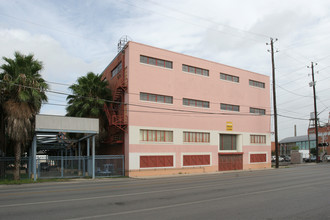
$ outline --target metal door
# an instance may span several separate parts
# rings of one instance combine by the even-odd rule
[[[242,170],[243,168],[243,155],[241,154],[223,154],[225,155],[219,154],[219,171],[237,170]]]

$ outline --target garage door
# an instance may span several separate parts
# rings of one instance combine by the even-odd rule
[[[219,154],[219,171],[237,170],[242,170],[243,168],[243,155],[241,154]]]

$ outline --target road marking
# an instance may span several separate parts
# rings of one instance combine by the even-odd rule
[[[100,199],[111,198],[123,197],[128,196],[132,196],[149,194],[158,193],[169,192],[187,190],[203,188],[210,187],[216,187],[228,185],[233,183],[229,183],[225,184],[222,182],[218,183],[220,184],[209,183],[211,184],[205,184],[197,186],[186,187],[180,188],[161,190],[149,191],[133,193],[126,194],[112,195],[103,196],[91,197],[80,198],[72,199],[55,200],[49,201],[32,202],[28,203],[8,204],[4,205],[0,205],[0,208],[16,207],[21,206],[39,205],[46,204],[59,203],[66,202],[83,201]],[[306,184],[304,185],[300,185],[300,187],[303,186],[311,186]],[[290,187],[298,187],[295,185],[293,186],[287,186]],[[314,183],[312,182],[312,184],[316,184]],[[279,188],[277,189],[281,189],[283,188]]]
[[[313,181],[313,183],[301,185],[295,185],[273,189],[257,191],[255,192],[243,193],[234,195],[226,196],[215,198],[196,201],[191,202],[179,203],[171,205],[160,206],[151,208],[140,209],[136,210],[125,211],[121,212],[104,214],[100,215],[87,216],[83,217],[74,218],[66,219],[69,220],[78,220],[89,219],[102,218],[106,217],[122,215],[138,213],[149,211],[152,211],[164,209],[177,207],[184,206],[199,204],[203,203],[216,201],[226,199],[244,196],[256,195],[264,193],[274,192],[291,189],[294,188],[298,188],[310,186],[316,184],[325,184],[323,183],[314,183]]]
[[[38,202],[24,203],[16,204],[0,205],[0,208],[12,207],[21,206],[25,206],[43,204],[47,204],[56,203],[67,202],[78,201],[91,200],[108,198],[112,198],[128,196],[132,196],[148,194],[157,193],[168,192],[184,190],[196,189],[200,188],[204,188],[210,186],[218,186],[220,185],[208,184],[207,185],[203,185],[197,186],[188,187],[172,189],[163,190],[149,191],[134,193],[125,194],[115,195],[102,196],[94,197],[81,198],[71,199],[62,200],[44,201]]]
[[[228,177],[225,179],[220,179],[221,181],[224,180],[232,179],[232,175],[238,175],[242,178],[252,178],[270,176],[279,175],[277,171],[281,171],[281,174],[286,174],[293,171],[290,169],[281,170],[272,170],[276,173],[266,174],[266,175],[262,173],[270,170],[254,170],[253,173],[256,174],[257,171],[259,175],[252,175],[254,176],[248,175],[252,172],[246,171],[238,172],[216,173],[212,174],[212,180],[216,180],[220,177]],[[86,187],[84,188],[65,189],[51,190],[38,191],[20,192],[15,192],[11,193],[1,194],[1,196],[9,196],[30,195],[50,193],[81,191],[92,190]],[[158,179],[152,181],[152,179],[148,179],[148,183],[140,184],[137,185],[135,181],[125,185],[114,185],[108,186],[110,185],[95,187],[91,189],[96,190],[114,188],[122,188],[129,187],[133,184],[136,184],[135,186],[141,186],[157,184],[164,184],[163,178],[161,181]],[[180,176],[185,178],[185,180],[178,181],[177,177],[168,177],[174,179],[166,179],[166,183],[180,183],[191,182],[190,178],[195,181],[204,180],[205,178],[204,176],[200,178],[193,178],[197,176]],[[91,184],[86,184],[82,185],[79,185],[79,187],[84,186],[88,186]],[[295,171],[296,173],[299,172],[303,173],[306,171]],[[0,190],[0,192],[4,192],[9,190]],[[101,185],[102,184],[107,181],[102,181]],[[145,180],[144,178],[140,180]],[[26,190],[25,188],[21,190]],[[322,173],[324,172],[319,172]]]

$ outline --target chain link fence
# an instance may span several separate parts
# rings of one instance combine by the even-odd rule
[[[42,157],[37,157],[36,162],[36,170],[37,178],[67,178],[92,177],[92,156],[44,156]],[[95,177],[116,177],[125,175],[124,162],[124,156],[120,155],[95,155]],[[15,157],[0,157],[0,179],[13,179]],[[33,170],[33,164],[32,157],[22,157],[21,162],[20,171],[20,175],[21,179],[25,179],[32,178]]]

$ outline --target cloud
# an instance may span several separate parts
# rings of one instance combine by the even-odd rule
[[[155,0],[119,1],[84,1],[80,2],[68,1],[63,2],[38,0],[28,1],[20,0],[16,1],[0,1],[0,34],[1,56],[12,57],[15,50],[25,53],[34,53],[36,58],[43,61],[45,68],[41,74],[46,80],[68,84],[72,84],[79,77],[90,71],[101,73],[117,52],[117,42],[122,35],[129,35],[134,41],[210,60],[264,74],[271,75],[271,61],[267,43],[270,37],[279,38],[274,47],[279,50],[275,57],[278,110],[280,114],[292,117],[308,119],[313,108],[312,89],[307,85],[311,81],[310,70],[305,67],[312,61],[319,64],[315,67],[317,86],[317,91],[319,111],[327,109],[320,114],[321,121],[327,121],[330,102],[329,84],[330,48],[328,28],[330,24],[330,1],[316,0],[312,4],[306,0],[279,1],[271,0],[267,1],[261,0],[244,1],[240,0],[204,1],[195,0],[185,1],[172,0],[159,2]],[[306,134],[308,121],[279,117],[279,125],[280,139],[293,134],[293,125],[297,124],[299,134]],[[42,109],[42,113],[65,114],[64,107],[45,105]],[[49,94],[50,102],[65,104],[65,96]],[[67,87],[51,84],[52,89],[67,92]]]

